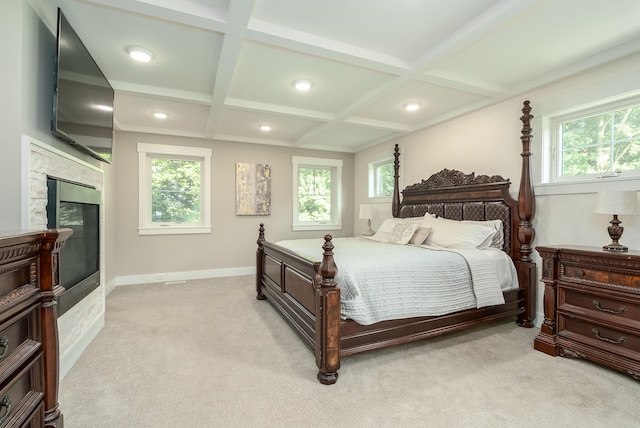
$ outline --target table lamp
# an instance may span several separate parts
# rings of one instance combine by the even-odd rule
[[[621,225],[621,221],[618,219],[618,215],[637,215],[640,211],[637,195],[637,191],[619,191],[607,190],[598,192],[595,207],[593,212],[599,214],[610,214],[614,216],[610,222],[611,226],[608,227],[608,232],[612,242],[608,245],[603,246],[603,250],[617,252],[627,252],[629,248],[618,243],[624,229]]]
[[[371,227],[371,220],[374,216],[375,212],[373,204],[361,204],[360,207],[359,218],[368,220],[368,225],[367,230],[364,231],[362,235],[365,236],[371,236],[375,233]]]

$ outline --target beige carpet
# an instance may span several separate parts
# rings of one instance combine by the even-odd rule
[[[135,427],[513,427],[640,427],[640,382],[592,363],[548,356],[533,350],[532,345],[537,329],[523,329],[509,321],[387,350],[375,351],[343,359],[338,383],[330,387],[317,383],[314,355],[266,301],[256,301],[252,276],[195,281],[171,285],[159,284],[119,287],[108,296],[106,326],[61,383],[59,400],[66,428]]]

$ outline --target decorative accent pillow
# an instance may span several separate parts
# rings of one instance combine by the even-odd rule
[[[470,222],[453,220],[441,218],[434,218],[426,215],[421,224],[422,227],[431,227],[432,230],[424,244],[453,248],[485,248],[490,246],[496,231],[493,227],[482,224],[477,224]]]
[[[385,219],[374,235],[367,238],[369,239],[381,242],[387,242],[387,238],[389,234],[397,224],[401,223],[403,219],[397,218],[389,218]]]
[[[417,228],[409,242],[409,244],[416,245],[421,245],[424,243],[431,232],[432,229],[429,227],[423,227],[421,226]]]
[[[418,217],[414,218],[389,218],[385,219],[376,232],[373,236],[367,237],[369,239],[381,242],[388,242],[388,236],[397,224],[405,222],[417,222],[419,223],[422,219],[422,217]]]
[[[385,242],[394,244],[405,245],[409,242],[420,225],[420,221],[402,221],[394,226],[391,232],[390,231]]]

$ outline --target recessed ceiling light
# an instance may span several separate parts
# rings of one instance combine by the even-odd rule
[[[408,111],[414,111],[419,109],[421,105],[420,103],[416,102],[405,103],[404,108]]]
[[[294,87],[299,91],[303,92],[307,91],[311,88],[312,84],[312,82],[308,80],[300,79],[302,80],[297,80],[293,82]]]
[[[168,114],[160,112],[154,112],[153,115],[155,118],[160,119],[166,119],[168,116]]]
[[[130,57],[137,61],[142,62],[148,62],[154,58],[154,53],[149,50],[141,47],[135,46],[130,46],[125,49],[130,56]]]
[[[270,125],[266,125],[266,124],[264,125],[260,125],[259,128],[262,131],[266,132],[271,131],[272,127]]]

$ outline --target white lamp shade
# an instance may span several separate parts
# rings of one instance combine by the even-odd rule
[[[637,191],[618,191],[609,190],[598,192],[595,207],[593,212],[598,214],[631,215],[636,215],[640,213],[640,208],[637,196]]]
[[[372,219],[374,216],[375,211],[374,209],[374,205],[372,204],[361,204],[360,207],[359,218],[362,219]]]

